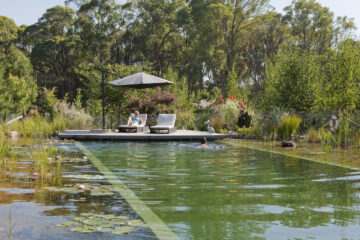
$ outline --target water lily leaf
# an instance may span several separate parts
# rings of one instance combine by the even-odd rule
[[[114,195],[114,193],[109,191],[98,191],[94,190],[96,191],[91,191],[90,195],[93,196],[109,196]]]
[[[128,224],[129,226],[140,227],[146,226],[146,224],[142,221],[138,219],[134,220],[132,220],[128,222]]]
[[[66,221],[60,224],[55,225],[58,227],[69,227],[69,226],[78,224],[78,222],[73,221],[69,220],[71,221]]]
[[[78,227],[71,228],[70,231],[75,232],[79,232],[83,230],[83,227],[82,226],[78,226]]]
[[[91,213],[81,213],[80,215],[85,217],[92,216],[94,215]]]
[[[82,222],[83,222],[88,218],[82,217],[78,216],[80,217],[75,217],[74,216],[73,221]]]
[[[113,215],[102,215],[102,218],[110,220],[108,219],[116,219],[117,217]]]
[[[113,231],[115,229],[111,228],[105,227],[101,227],[97,229],[97,231],[105,233],[109,233]]]
[[[117,227],[111,232],[114,234],[125,234],[131,232],[133,229],[133,227],[129,227],[125,226],[123,227]]]
[[[105,177],[101,175],[63,175],[63,177],[72,178],[82,179],[91,180],[100,180],[105,179]]]
[[[116,220],[112,220],[109,222],[113,225],[115,225],[122,226],[127,225],[127,222],[126,221]]]
[[[130,218],[126,216],[116,216],[116,219],[123,220],[127,220]]]
[[[83,227],[80,232],[85,233],[92,233],[96,231],[95,229],[91,229],[87,227]]]

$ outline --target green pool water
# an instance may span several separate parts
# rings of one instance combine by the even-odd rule
[[[360,233],[360,172],[335,166],[298,159],[241,147],[221,150],[217,145],[216,150],[203,150],[193,148],[196,144],[182,143],[161,143],[86,142],[82,145],[93,154],[122,182],[136,194],[180,239],[359,239]]]

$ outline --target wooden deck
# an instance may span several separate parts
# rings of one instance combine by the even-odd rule
[[[69,130],[61,133],[57,136],[61,139],[87,140],[111,140],[134,141],[149,141],[178,140],[196,140],[198,141],[205,137],[209,140],[213,140],[227,138],[229,135],[215,133],[211,134],[207,132],[200,131],[182,130],[178,130],[174,133],[166,134],[153,134],[149,132],[139,133],[120,133],[117,131],[109,132],[105,131],[103,132],[99,131],[81,130]]]

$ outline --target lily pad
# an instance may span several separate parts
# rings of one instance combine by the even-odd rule
[[[123,227],[117,227],[111,232],[114,234],[126,234],[132,231],[133,229],[133,227],[129,227],[125,226]]]
[[[129,227],[130,226],[139,227],[147,226],[146,225],[143,221],[136,219],[137,220],[132,220],[128,222]]]
[[[97,232],[95,231],[117,234],[126,234],[132,231],[136,227],[147,226],[144,222],[138,219],[133,220],[129,220],[129,217],[125,216],[117,216],[109,214],[101,214],[85,213],[81,213],[80,216],[74,217],[72,221],[67,221],[61,224],[56,225],[60,227],[64,227],[75,226],[69,230],[79,232],[86,233]]]
[[[69,220],[71,221],[66,221],[60,224],[55,225],[58,227],[67,227],[78,224],[78,222],[73,221]]]
[[[111,233],[114,229],[113,228],[101,227],[97,229],[97,231],[105,233]]]
[[[73,178],[81,179],[92,180],[101,180],[106,178],[102,175],[65,175],[62,177]]]

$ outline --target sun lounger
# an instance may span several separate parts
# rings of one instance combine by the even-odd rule
[[[175,122],[176,118],[176,114],[159,114],[158,117],[157,121],[157,125],[153,126],[150,127],[150,132],[153,133],[168,133],[166,134],[172,133],[176,131]]]
[[[140,114],[139,116],[142,120],[142,124],[138,126],[120,125],[118,127],[119,132],[128,132],[135,133],[148,131],[149,129],[146,125],[147,118],[147,114]]]

